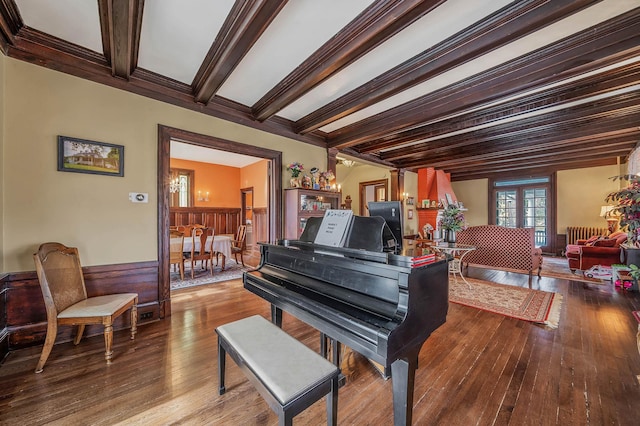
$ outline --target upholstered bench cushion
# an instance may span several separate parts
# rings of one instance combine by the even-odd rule
[[[216,329],[219,335],[223,337],[236,351],[243,359],[247,365],[264,384],[283,406],[309,389],[324,381],[329,377],[336,374],[337,367],[262,317],[257,315],[220,326]]]

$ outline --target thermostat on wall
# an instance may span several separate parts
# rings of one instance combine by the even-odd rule
[[[130,193],[129,194],[129,198],[131,202],[136,203],[148,203],[148,194],[146,193],[142,193],[132,192]]]

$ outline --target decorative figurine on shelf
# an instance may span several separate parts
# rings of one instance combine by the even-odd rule
[[[319,180],[319,170],[316,166],[310,169],[311,177],[312,189],[320,189]]]
[[[352,200],[350,196],[351,195],[347,195],[345,199],[345,208],[350,210],[351,208]]]
[[[331,182],[335,177],[334,173],[330,170],[327,171],[322,173],[321,174],[321,179],[325,178],[324,179],[324,184],[320,183],[320,189],[329,191],[330,189],[331,191]]]
[[[296,188],[301,186],[300,180],[299,177],[300,173],[304,170],[303,164],[297,162],[293,162],[287,166],[287,171],[291,171],[292,177],[290,180],[290,184],[291,188]]]
[[[311,189],[312,187],[312,180],[310,176],[305,174],[302,178],[302,187],[306,189]]]
[[[434,238],[433,237],[432,233],[434,228],[433,227],[430,223],[426,223],[423,227],[422,229],[424,238],[428,240],[432,240]]]

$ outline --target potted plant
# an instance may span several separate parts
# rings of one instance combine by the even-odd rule
[[[464,214],[457,206],[449,205],[443,210],[441,218],[439,222],[439,227],[445,231],[445,241],[452,243],[455,243],[456,239],[456,232],[460,231],[466,228]]]
[[[612,212],[620,216],[620,227],[626,230],[628,235],[627,246],[636,248],[640,247],[639,237],[640,227],[640,177],[633,175],[623,175],[612,179],[626,179],[630,181],[628,186],[617,191],[612,192],[605,198],[606,202],[615,204]]]
[[[612,179],[624,179],[629,180],[629,185],[626,187],[608,194],[605,201],[614,204],[613,212],[619,215],[620,219],[620,227],[626,230],[627,234],[627,242],[622,246],[625,253],[626,263],[631,268],[630,275],[637,281],[640,276],[640,271],[638,267],[640,264],[640,240],[639,236],[640,230],[640,177],[635,175],[624,175],[615,177]]]
[[[291,172],[292,177],[290,181],[290,184],[291,188],[296,188],[301,187],[301,183],[299,177],[300,173],[304,170],[303,164],[297,162],[293,162],[287,166],[286,170]]]

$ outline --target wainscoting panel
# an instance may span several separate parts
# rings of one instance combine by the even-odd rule
[[[235,234],[240,223],[240,208],[218,208],[196,207],[174,207],[170,209],[170,226],[197,224],[203,225],[207,227],[214,227],[216,234]]]
[[[36,272],[30,271],[5,275],[3,282],[5,290],[2,294],[4,300],[0,306],[4,311],[7,345],[8,350],[44,343],[46,334],[46,312]],[[94,266],[83,268],[88,296],[95,296],[113,293],[136,292],[139,298],[138,313],[138,324],[160,319],[160,301],[158,289],[158,261],[111,265]],[[56,342],[70,341],[75,332],[74,327],[60,327]],[[113,326],[115,330],[130,327],[130,317],[126,314],[117,319]],[[102,334],[104,328],[100,325],[86,327],[85,336]],[[0,343],[2,343],[2,328],[0,328]],[[144,314],[145,320],[140,319]]]

